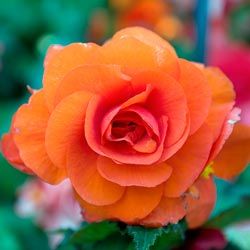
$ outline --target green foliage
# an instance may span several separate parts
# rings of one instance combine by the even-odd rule
[[[237,40],[244,41],[242,42],[250,43],[250,30],[249,26],[250,20],[250,3],[249,1],[244,4],[238,6],[240,7],[234,9],[230,15],[229,24],[229,30],[231,37]]]
[[[133,242],[131,242],[131,239],[126,235],[122,235],[121,233],[117,233],[112,235],[101,241],[96,242],[96,243],[92,249],[97,250],[118,250],[135,250]]]
[[[64,239],[58,247],[57,250],[105,250],[107,249],[112,250],[160,250],[172,249],[172,247],[180,245],[184,239],[184,234],[187,226],[183,220],[179,224],[166,226],[161,228],[148,228],[137,226],[130,226],[120,223],[104,221],[104,222],[90,224],[86,223],[83,223],[81,228],[77,231],[68,230],[64,231]]]
[[[7,249],[16,250],[49,250],[48,240],[46,234],[42,230],[35,226],[30,220],[26,219],[22,219],[16,216],[10,206],[2,206],[0,209],[0,249],[7,250]]]
[[[84,223],[81,229],[73,234],[71,237],[70,242],[74,244],[80,244],[84,242],[94,242],[102,240],[113,234],[120,231],[116,223],[109,222],[105,221],[102,221],[104,222],[90,224]]]
[[[207,222],[206,225],[207,227],[220,228],[224,228],[232,224],[245,220],[250,220],[250,201],[248,200],[247,200],[240,203],[236,206],[232,208],[225,211]]]
[[[17,187],[21,185],[25,180],[27,176],[19,171],[10,166],[2,156],[0,153],[0,168],[1,172],[0,177],[0,193],[1,191],[0,205],[4,203],[9,203],[13,201],[14,201]]]
[[[244,172],[232,182],[225,181],[220,179],[215,179],[216,183],[217,191],[217,200],[215,206],[215,208],[213,212],[212,217],[214,217],[229,209],[230,209],[236,206],[244,200],[250,197],[250,190],[249,186],[250,180],[250,167],[248,166]]]
[[[34,88],[41,88],[43,65],[43,59],[48,46],[52,44],[61,44],[65,45],[72,42],[82,42],[88,40],[87,36],[89,25],[89,20],[94,10],[98,8],[104,8],[107,0],[43,0],[39,1],[29,0],[10,0],[6,1],[1,1],[0,8],[0,87],[0,99],[4,98],[15,97],[23,95],[25,91],[25,85],[28,84]]]
[[[58,246],[57,250],[89,250],[93,249],[98,250],[103,250],[108,249],[113,250],[118,249],[125,250],[129,250],[129,239],[121,233],[118,224],[113,222],[103,221],[104,222],[90,224],[86,223],[82,223],[82,227],[77,231],[69,230],[64,231],[64,238],[60,245]]]

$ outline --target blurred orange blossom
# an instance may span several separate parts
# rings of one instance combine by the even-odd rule
[[[129,0],[124,0],[120,1],[114,0],[110,0],[110,5],[115,9],[116,19],[116,30],[127,27],[137,25],[150,29],[169,40],[175,39],[179,37],[182,31],[182,24],[178,17],[173,14],[172,5],[163,0],[137,0],[133,1]]]

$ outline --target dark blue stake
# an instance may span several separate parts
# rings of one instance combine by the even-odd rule
[[[194,53],[194,60],[203,63],[207,62],[206,61],[206,53],[207,41],[208,21],[208,0],[196,0],[195,18],[196,34],[196,43]]]

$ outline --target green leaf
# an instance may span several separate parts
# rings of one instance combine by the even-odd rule
[[[138,226],[128,226],[127,228],[129,236],[130,234],[135,242],[136,250],[148,250],[154,244],[158,237],[162,235],[164,231],[164,229],[162,228],[151,228],[151,229]]]
[[[236,223],[245,220],[249,220],[250,218],[250,204],[249,200],[246,200],[240,203],[236,206],[230,209],[229,209],[217,216],[208,221],[206,224],[207,227],[220,228],[224,228],[234,223]]]
[[[183,222],[178,223],[180,224],[172,224],[166,227],[156,228],[146,228],[138,226],[128,226],[127,229],[128,234],[132,237],[135,244],[136,250],[148,250],[153,246],[155,246],[151,249],[168,249],[168,246],[179,245],[177,244],[184,240],[184,234],[186,227],[185,223]]]
[[[163,235],[159,237],[152,248],[152,250],[169,250],[179,246],[184,242],[185,238],[185,232],[187,228],[187,226],[184,220],[176,224],[172,224],[166,227]]]
[[[70,242],[73,244],[80,244],[88,242],[94,242],[102,240],[108,237],[108,236],[117,232],[119,232],[119,229],[116,223],[106,221],[102,221],[104,222],[90,224],[84,223],[83,228],[76,232],[71,236]]]
[[[122,235],[121,233],[116,233],[99,242],[95,243],[92,249],[97,250],[135,250],[134,245],[130,238],[126,235]]]

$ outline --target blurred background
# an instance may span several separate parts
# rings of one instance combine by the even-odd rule
[[[94,42],[101,44],[119,29],[135,25],[149,28],[171,42],[180,57],[214,66],[220,67],[233,82],[237,93],[237,105],[242,108],[242,122],[250,125],[250,1],[246,0],[52,0],[0,0],[0,136],[8,130],[13,113],[20,104],[26,102],[28,97],[27,84],[36,90],[42,87],[43,59],[50,44],[60,44],[65,45],[72,42]],[[43,191],[52,188],[32,179],[9,166],[0,154],[0,250],[20,250],[47,249],[56,244],[57,237],[50,238],[46,232],[62,227],[76,227],[79,223],[79,218],[67,218],[67,211],[62,211],[62,216],[52,223],[44,223],[44,215],[51,212],[50,203],[45,206],[43,201]],[[212,218],[231,211],[231,217],[239,217],[239,211],[235,212],[234,208],[242,204],[248,203],[248,209],[240,210],[242,222],[223,227],[223,231],[228,241],[232,243],[236,249],[250,250],[250,211],[248,199],[250,198],[250,170],[249,168],[233,183],[218,181],[218,201],[213,213]],[[58,203],[62,199],[54,189],[51,196],[51,201]]]

